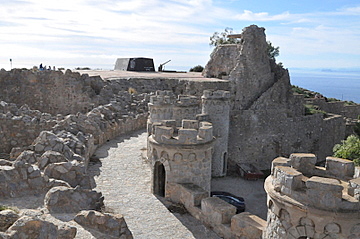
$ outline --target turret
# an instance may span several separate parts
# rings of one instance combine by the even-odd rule
[[[217,91],[204,90],[202,98],[202,114],[207,114],[210,121],[213,125],[214,136],[216,137],[216,141],[214,145],[214,151],[212,165],[212,176],[225,176],[227,171],[228,149],[229,122],[230,102],[229,104],[230,96],[230,91],[216,90]]]
[[[197,185],[207,191],[210,191],[211,177],[211,162],[214,139],[213,134],[213,127],[211,123],[205,121],[191,120],[182,120],[182,126],[177,128],[175,120],[167,120],[153,125],[151,134],[148,138],[148,157],[153,167],[152,187],[154,193],[168,197],[177,192],[176,188],[176,184],[181,183],[192,183]]]
[[[354,178],[354,163],[349,160],[331,157],[327,157],[325,167],[319,167],[315,165],[316,161],[316,156],[312,154],[293,154],[288,158],[279,157],[273,160],[271,175],[265,180],[265,189],[268,195],[268,224],[266,232],[266,238],[358,238],[359,234],[354,233],[360,228],[360,220],[359,216],[360,204],[360,178]]]

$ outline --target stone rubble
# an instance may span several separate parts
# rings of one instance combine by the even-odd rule
[[[49,190],[45,196],[44,202],[45,206],[49,211],[51,213],[76,213],[82,210],[100,210],[104,206],[103,203],[104,197],[103,199],[102,194],[95,191],[90,190],[79,187],[74,188],[62,186],[57,186],[59,187],[54,187]]]
[[[100,232],[106,235],[109,239],[113,238],[132,239],[133,237],[129,229],[128,228],[123,216],[119,214],[101,213],[97,211],[89,210],[91,211],[82,211],[78,213],[74,219],[76,222],[86,228],[89,228]]]
[[[39,218],[27,216],[22,216],[12,224],[12,226],[8,228],[5,232],[0,232],[0,239],[11,239],[34,238],[39,238],[60,239],[71,239],[75,238],[76,232],[76,227],[65,226],[59,227],[50,222],[48,222]]]

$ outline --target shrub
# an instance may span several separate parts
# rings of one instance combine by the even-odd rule
[[[91,70],[91,68],[89,67],[77,67],[74,69],[79,70]]]
[[[202,72],[204,69],[205,68],[200,65],[198,65],[194,67],[189,70],[191,72]]]
[[[346,140],[343,140],[341,144],[336,144],[333,149],[334,155],[334,157],[337,157],[346,159],[353,160],[356,166],[360,166],[360,139],[358,136],[354,135],[349,135]]]

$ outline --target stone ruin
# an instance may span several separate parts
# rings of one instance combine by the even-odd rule
[[[53,224],[45,219],[48,212],[56,213],[65,207],[72,213],[78,213],[78,223],[102,234],[111,225],[116,225],[107,238],[122,235],[126,238],[132,237],[120,215],[100,214],[97,210],[103,206],[102,194],[93,190],[94,184],[87,171],[90,160],[97,147],[116,137],[147,126],[149,135],[148,156],[152,170],[152,189],[154,193],[161,194],[185,205],[188,211],[224,237],[260,238],[263,232],[276,238],[287,238],[283,236],[324,238],[339,237],[357,238],[359,229],[356,213],[351,214],[351,210],[358,210],[358,179],[349,179],[350,174],[339,175],[340,170],[330,158],[328,169],[313,168],[313,161],[320,161],[330,154],[334,144],[340,142],[351,129],[345,124],[344,115],[348,122],[360,114],[360,106],[347,107],[340,103],[331,104],[318,100],[314,102],[331,114],[324,118],[320,114],[305,116],[303,97],[292,93],[288,71],[266,56],[265,30],[256,26],[244,28],[239,45],[223,45],[215,49],[203,73],[205,77],[217,77],[200,79],[158,78],[104,78],[75,72],[14,70],[0,72],[0,198],[15,198],[30,195],[45,194],[44,211],[14,214],[5,210],[0,215],[8,223],[0,228],[0,238],[15,238],[23,233],[29,233],[34,225],[38,225],[43,234],[33,234],[34,239],[51,233],[56,238],[74,238],[77,228]],[[234,208],[215,198],[209,198],[211,176],[224,176],[240,162],[250,162],[262,169],[270,168],[271,160],[279,156],[290,157],[292,152],[310,152],[319,156],[307,164],[313,171],[303,171],[287,161],[272,173],[270,178],[277,177],[276,186],[266,185],[269,189],[269,198],[274,197],[269,204],[269,224],[254,215],[246,213],[235,215]],[[335,190],[329,194],[324,193],[324,198],[331,200],[329,211],[308,198],[315,192],[322,192],[322,186]],[[318,223],[310,213],[325,215],[333,224]],[[344,225],[340,222],[345,216],[357,223]],[[289,180],[295,184],[289,186]]]
[[[322,114],[305,115],[304,100],[303,96],[293,94],[288,71],[267,56],[267,44],[264,29],[253,25],[244,29],[241,35],[240,44],[234,44],[220,45],[214,50],[203,72],[204,77],[217,77],[228,81],[231,94],[230,104],[229,147],[229,171],[233,170],[237,163],[250,162],[261,169],[270,169],[271,159],[280,156],[288,156],[294,152],[311,152],[318,155],[318,161],[324,161],[327,155],[332,155],[332,146],[345,138],[346,128],[344,117],[344,111],[335,111],[330,109],[333,104],[326,109],[329,114],[324,118]],[[351,107],[352,115],[348,114],[345,116],[350,117],[360,115],[360,107]]]

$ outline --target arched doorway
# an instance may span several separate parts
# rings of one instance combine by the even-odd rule
[[[154,187],[153,191],[155,195],[158,195],[164,197],[165,195],[165,186],[166,174],[164,166],[161,162],[157,161],[155,164],[154,169]]]

